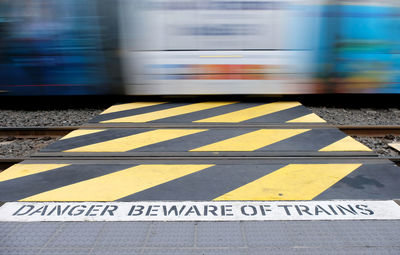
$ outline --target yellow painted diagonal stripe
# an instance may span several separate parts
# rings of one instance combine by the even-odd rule
[[[227,123],[235,123],[244,121],[262,116],[280,111],[292,108],[301,105],[299,102],[273,102],[275,103],[270,103],[245,109],[208,118],[195,121],[194,122],[206,122]]]
[[[290,164],[276,171],[216,198],[213,200],[311,200],[326,190],[346,176],[361,166],[363,164]]]
[[[261,129],[256,131],[255,131],[235,137],[211,144],[207,145],[191,150],[192,151],[253,151],[258,149],[272,144],[294,136],[308,131],[311,129]]]
[[[131,110],[145,107],[157,105],[167,103],[165,102],[135,102],[133,103],[121,104],[112,106],[101,113],[101,114],[105,114],[112,113],[120,111]]]
[[[371,149],[349,136],[346,137],[321,149],[318,151],[372,151]]]
[[[286,122],[288,123],[325,123],[327,122],[315,114],[313,113],[307,115],[297,118]]]
[[[199,57],[203,58],[241,58],[244,56],[240,55],[203,55]]]
[[[169,140],[193,134],[205,131],[208,129],[158,129],[150,131],[132,135],[107,141],[88,145],[80,147],[67,150],[64,152],[124,152],[145,146]]]
[[[162,110],[131,116],[118,118],[104,121],[100,123],[115,123],[115,122],[119,123],[123,122],[124,123],[140,123],[152,121],[185,114],[213,108],[236,103],[238,102],[201,102],[203,103],[198,103],[181,106]]]
[[[100,132],[105,131],[104,129],[81,129],[73,131],[60,139],[61,140],[72,138],[85,135],[92,134]]]
[[[210,164],[202,164],[198,165],[140,165],[99,177],[80,182],[45,192],[22,199],[21,201],[113,201],[167,182],[204,169],[214,166]]]
[[[12,166],[6,170],[0,173],[0,182],[8,180],[22,177],[39,173],[47,171],[52,170],[66,166],[70,165],[68,164],[17,164],[13,166]]]

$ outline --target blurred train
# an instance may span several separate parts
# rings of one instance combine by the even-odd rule
[[[195,0],[0,0],[0,95],[82,95],[105,94],[154,95],[225,94],[303,94],[326,93],[400,93],[400,1],[394,0]]]

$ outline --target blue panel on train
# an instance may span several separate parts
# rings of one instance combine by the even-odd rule
[[[99,16],[96,12],[96,1],[62,0],[52,0],[50,1],[7,1],[0,4],[0,33],[1,37],[0,44],[0,88],[1,94],[12,95],[69,95],[106,93],[105,60],[101,46]]]
[[[322,53],[318,62],[322,63],[319,75],[322,77],[329,78],[332,87],[330,92],[349,93],[400,93],[400,77],[398,72],[400,64],[399,54],[400,50],[400,42],[399,17],[400,9],[393,6],[335,5],[337,6],[326,6],[324,11],[322,27],[330,31],[326,33],[321,33],[321,42],[320,49]]]

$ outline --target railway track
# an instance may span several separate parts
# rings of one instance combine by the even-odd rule
[[[28,159],[29,158],[0,158],[0,172],[3,171],[8,168],[15,164],[16,164]],[[396,164],[400,166],[400,157],[379,157],[379,159],[385,159],[390,160]],[[141,160],[150,159],[147,157],[148,158],[143,157],[139,157],[135,159]],[[318,158],[322,161],[326,158]],[[371,160],[375,160],[378,158],[371,158]],[[353,158],[348,158],[346,159],[350,160]],[[263,159],[261,156],[260,158],[256,158],[259,159]],[[269,159],[275,159],[271,157],[270,157]],[[214,157],[213,159],[219,159]],[[198,159],[202,159],[200,158],[195,158]],[[225,158],[220,158],[223,159],[227,159]],[[154,160],[154,158],[151,159]]]
[[[32,138],[45,137],[60,137],[65,135],[81,127],[77,126],[60,126],[56,127],[27,127],[5,128],[0,128],[0,137]],[[340,125],[334,127],[338,128],[345,133],[352,136],[377,137],[384,137],[388,135],[400,135],[400,126],[395,125],[387,126],[375,126],[353,125]],[[2,171],[9,167],[26,159],[27,158],[0,158],[0,171]],[[400,157],[382,157],[392,161],[399,165],[400,165]],[[88,125],[84,128],[95,128]],[[308,127],[319,127],[314,125]],[[163,126],[166,127],[174,127],[172,126]]]
[[[27,127],[5,128],[0,128],[0,137],[7,137],[28,138],[45,137],[43,136],[52,137],[58,137],[63,136],[81,127],[77,126],[60,126],[56,127]],[[355,136],[382,137],[389,135],[400,135],[400,125],[378,125],[374,126],[354,125],[339,125],[337,126],[327,126],[330,127],[334,127],[338,128],[342,131],[348,135]],[[316,125],[309,125],[306,127],[315,128],[321,127]],[[168,125],[161,126],[157,125],[158,128],[163,127],[175,127],[171,125],[167,126]],[[86,128],[98,128],[98,126],[94,127],[89,125],[83,127]],[[222,127],[224,126],[218,125]]]

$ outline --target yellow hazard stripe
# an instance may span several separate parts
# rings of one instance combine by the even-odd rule
[[[237,111],[208,118],[195,121],[193,122],[214,122],[231,123],[235,123],[245,121],[251,119],[269,114],[280,111],[292,108],[301,105],[299,102],[274,102],[276,103],[271,103],[253,107]]]
[[[68,139],[76,137],[85,135],[92,134],[100,132],[105,131],[104,129],[81,129],[73,131],[60,139],[61,140]]]
[[[140,165],[92,179],[80,182],[42,193],[22,199],[21,201],[113,201],[124,197],[147,189],[167,182],[181,177],[210,167],[215,165],[209,164],[202,165]]]
[[[64,152],[124,152],[145,146],[169,140],[193,134],[205,131],[208,129],[158,129],[156,130],[150,131],[132,135],[107,141],[84,146],[67,150]]]
[[[323,123],[327,122],[315,114],[313,113],[307,115],[297,118],[286,122],[288,123]]]
[[[318,151],[372,151],[371,149],[349,136],[346,137],[321,149]]]
[[[165,102],[133,102],[135,103],[131,103],[116,105],[112,106],[101,113],[101,114],[105,114],[112,113],[120,111],[131,110],[145,107],[157,105],[167,103]]]
[[[363,164],[290,164],[274,172],[225,194],[214,199],[215,200],[310,200],[323,192],[352,172],[361,166]]]
[[[68,164],[17,164],[13,166],[12,166],[6,170],[0,173],[0,182],[3,181],[9,180],[22,177],[39,173],[47,171],[52,170],[66,166],[70,165]]]
[[[123,122],[130,123],[140,123],[152,121],[180,115],[209,109],[226,105],[237,103],[238,102],[205,102],[201,103],[198,103],[187,105],[166,109],[137,115],[119,118],[103,121],[100,123],[113,123],[117,122],[119,123]]]
[[[244,56],[240,55],[203,55],[199,57],[203,58],[241,58]]]
[[[258,149],[272,144],[294,136],[308,131],[311,129],[261,129],[256,131],[255,131],[235,137],[211,144],[194,149],[190,151],[253,151]]]

